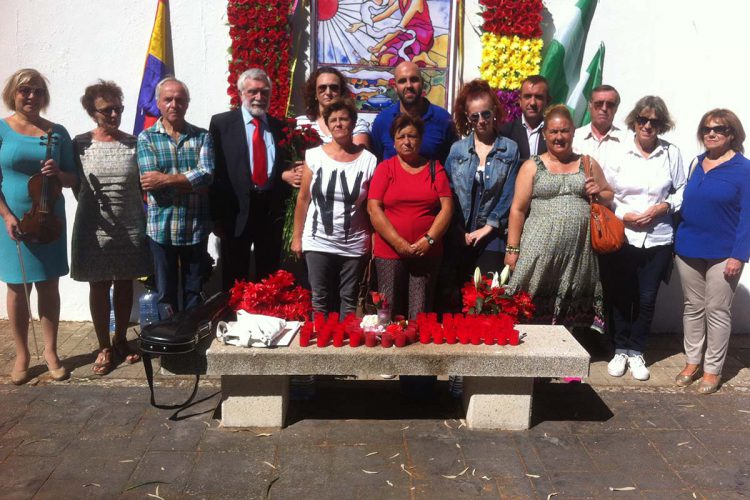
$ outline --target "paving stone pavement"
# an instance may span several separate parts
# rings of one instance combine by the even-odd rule
[[[219,387],[217,379],[202,380],[197,402],[172,420],[173,411],[150,407],[141,365],[121,366],[104,378],[90,374],[97,344],[90,323],[63,323],[59,339],[65,365],[74,370],[72,380],[57,383],[39,366],[31,383],[17,388],[8,382],[14,349],[6,321],[0,324],[0,498],[317,498],[398,498],[423,499],[492,498],[584,498],[729,499],[750,497],[750,336],[734,337],[725,371],[726,383],[720,392],[709,397],[673,387],[670,382],[681,366],[680,339],[673,335],[655,337],[646,356],[653,375],[646,383],[606,376],[606,358],[594,356],[590,377],[581,384],[539,382],[535,389],[532,429],[522,432],[470,431],[463,425],[460,404],[448,396],[445,381],[440,381],[433,397],[423,401],[408,400],[400,393],[398,381],[319,379],[315,401],[292,403],[286,429],[222,429],[218,422]],[[181,402],[191,391],[190,378],[159,375],[156,398],[165,403]]]

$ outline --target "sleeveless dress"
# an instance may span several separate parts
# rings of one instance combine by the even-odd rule
[[[40,136],[27,136],[19,133],[12,129],[5,120],[0,120],[0,168],[2,193],[9,208],[20,221],[32,206],[32,200],[28,193],[28,179],[41,171],[41,162],[45,159],[46,147],[40,140]],[[21,242],[20,246],[27,282],[47,281],[68,274],[67,239],[64,196],[61,196],[55,204],[53,214],[60,220],[62,227],[61,236],[56,240],[47,244]],[[0,281],[13,284],[22,284],[23,279],[17,251],[16,242],[12,240],[3,226],[0,230]],[[54,143],[51,157],[56,160],[61,170],[74,173],[75,167],[72,142],[66,129],[56,123],[52,128]]]
[[[602,316],[602,291],[597,258],[591,247],[589,224],[590,208],[584,188],[585,177],[581,161],[578,172],[567,174],[553,174],[545,166],[539,156],[531,157],[538,169],[533,181],[532,198],[528,216],[524,225],[520,243],[521,250],[516,268],[508,285],[509,292],[523,290],[531,294],[536,307],[535,321],[542,323],[561,324],[568,326],[591,326],[595,319],[599,320]]]
[[[148,275],[152,272],[151,260],[145,236],[145,212],[141,196],[136,151],[136,137],[127,135],[119,141],[105,142],[92,140],[91,132],[74,137],[74,144],[79,163],[80,186],[72,239],[71,278],[77,281],[129,280]]]

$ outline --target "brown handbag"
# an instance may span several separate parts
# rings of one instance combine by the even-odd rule
[[[625,241],[624,223],[613,212],[603,205],[595,201],[594,196],[590,196],[590,206],[591,208],[590,219],[591,244],[594,251],[600,254],[607,254],[615,252],[623,246]],[[590,156],[586,155],[583,157],[584,173],[587,178],[592,177]]]

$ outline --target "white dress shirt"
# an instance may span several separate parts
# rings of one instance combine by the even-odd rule
[[[529,147],[530,155],[538,155],[538,150],[540,137],[544,125],[544,121],[541,121],[539,125],[535,128],[531,128],[528,124],[526,120],[524,115],[522,115],[521,120],[522,125],[526,131]]]
[[[614,212],[621,220],[628,212],[641,213],[652,206],[664,202],[669,203],[670,208],[668,213],[655,219],[650,227],[637,230],[626,227],[625,232],[628,243],[639,248],[646,248],[671,244],[673,240],[672,214],[681,207],[684,188],[686,181],[679,149],[674,145],[659,138],[657,147],[646,159],[635,144],[635,137],[631,135],[624,142],[621,156],[610,163],[610,172],[611,176],[608,180],[614,191]]]
[[[593,133],[591,123],[576,129],[573,144],[573,151],[578,154],[588,155],[595,159],[602,169],[606,179],[610,182],[610,175],[608,171],[610,164],[623,154],[622,148],[628,134],[613,124],[610,130],[599,140]]]

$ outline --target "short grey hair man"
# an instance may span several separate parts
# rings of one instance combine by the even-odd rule
[[[161,90],[167,83],[173,82],[181,85],[184,90],[187,97],[188,101],[190,101],[190,93],[187,85],[182,81],[178,79],[173,76],[167,76],[158,82],[155,88],[155,99],[158,103],[159,99]]]

